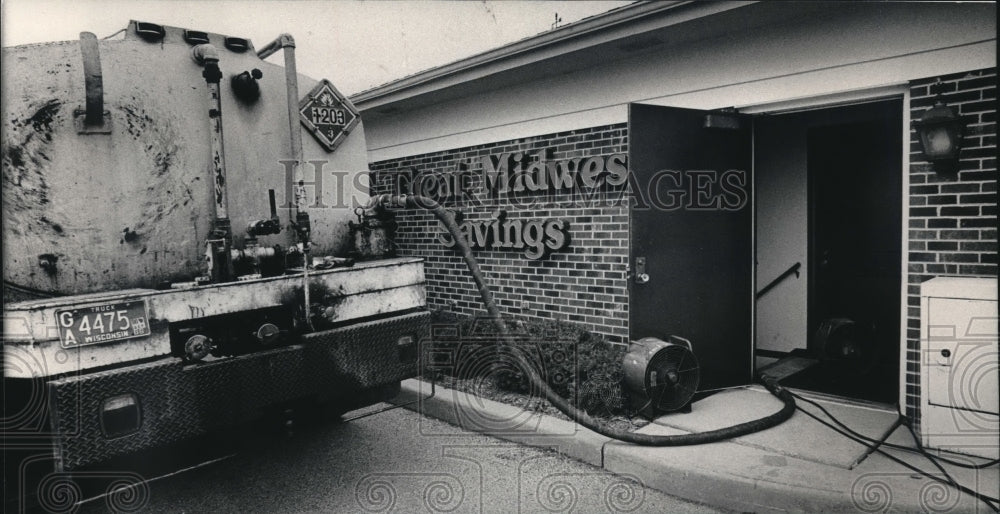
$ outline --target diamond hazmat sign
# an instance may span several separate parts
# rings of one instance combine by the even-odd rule
[[[302,124],[309,130],[317,141],[329,152],[333,152],[346,137],[359,120],[359,114],[352,104],[328,81],[324,79],[300,102],[300,115]]]

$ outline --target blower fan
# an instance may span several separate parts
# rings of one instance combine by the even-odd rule
[[[871,372],[878,363],[878,354],[877,349],[873,343],[874,338],[873,329],[862,323],[858,323],[848,318],[833,318],[823,320],[816,333],[808,345],[808,351],[828,368],[832,370],[839,370],[863,375]]]
[[[652,419],[662,413],[676,411],[688,405],[699,384],[699,364],[693,352],[690,341],[676,336],[670,336],[670,343],[657,338],[649,337],[632,342],[623,360],[624,383],[631,392],[631,405],[644,416]]]

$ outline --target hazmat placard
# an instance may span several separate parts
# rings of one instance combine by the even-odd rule
[[[329,152],[333,152],[346,137],[359,120],[359,114],[352,104],[328,81],[324,79],[300,102],[300,115],[302,123],[312,134],[317,141]]]

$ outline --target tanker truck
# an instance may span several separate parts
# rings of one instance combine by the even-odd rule
[[[353,105],[329,82],[297,73],[294,38],[286,34],[257,49],[249,39],[131,20],[121,37],[100,39],[83,32],[79,40],[3,48],[3,272],[4,442],[8,472],[35,458],[50,458],[57,473],[89,469],[111,458],[169,445],[240,425],[272,409],[310,398],[343,410],[373,404],[397,392],[401,380],[417,375],[418,343],[429,330],[422,260],[392,257],[384,219],[365,209],[367,161],[363,123]],[[9,460],[19,448],[28,460]]]

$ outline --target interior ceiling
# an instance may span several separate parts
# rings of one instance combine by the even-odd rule
[[[689,45],[696,42],[724,37],[741,37],[755,30],[766,30],[776,25],[798,19],[813,17],[824,9],[829,15],[829,7],[813,2],[796,3],[795,9],[789,9],[789,2],[763,2],[678,24],[638,33],[528,64],[391,103],[380,105],[364,112],[365,118],[386,119],[397,113],[409,111],[473,95],[478,95],[531,81],[541,80],[563,74],[571,73],[608,62],[639,59],[646,54]]]

